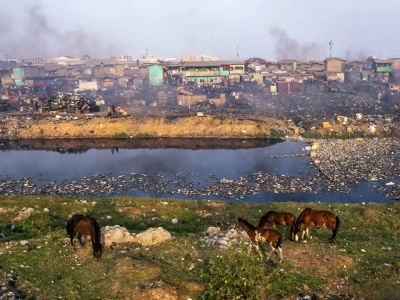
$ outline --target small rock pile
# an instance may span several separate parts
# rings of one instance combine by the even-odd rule
[[[144,231],[137,234],[131,233],[124,227],[117,225],[112,226],[107,226],[102,229],[103,244],[106,248],[114,244],[129,243],[137,243],[143,246],[152,246],[160,244],[172,239],[172,235],[166,230],[161,227],[155,228],[150,228]]]
[[[7,274],[1,284],[0,293],[0,300],[8,300],[25,299],[27,300],[35,298],[28,296],[23,292],[17,289],[16,282],[16,277],[11,274]]]
[[[103,243],[105,247],[108,247],[114,244],[118,244],[125,243],[134,242],[136,241],[135,236],[135,234],[130,233],[125,227],[121,227],[118,225],[114,225],[116,226],[106,226],[102,229],[102,233]]]
[[[248,238],[245,232],[235,230],[234,228],[230,228],[226,230],[221,230],[220,227],[209,227],[206,232],[206,235],[200,239],[205,245],[209,246],[218,247],[222,249],[228,248],[236,244],[240,241]]]

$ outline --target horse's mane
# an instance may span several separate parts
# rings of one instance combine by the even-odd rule
[[[310,211],[313,209],[309,208],[305,208],[302,212],[298,217],[296,221],[295,230],[298,230],[301,222],[303,218],[305,213]]]

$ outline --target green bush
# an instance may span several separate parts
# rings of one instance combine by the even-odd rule
[[[206,262],[200,274],[201,278],[204,282],[206,291],[202,294],[202,299],[261,299],[267,287],[268,278],[265,273],[265,262],[261,261],[256,255],[247,255],[235,252],[226,252],[226,255],[217,255]]]
[[[35,236],[47,234],[51,232],[52,232],[53,226],[53,222],[50,215],[48,214],[37,214],[39,213],[31,215],[28,219],[23,220],[22,225],[21,223],[24,232],[30,236],[34,237]]]
[[[124,132],[120,132],[122,133],[116,133],[114,136],[115,139],[127,139],[128,137],[128,135]]]
[[[302,135],[303,137],[308,138],[314,138],[318,139],[319,138],[323,138],[324,136],[323,134],[317,131],[311,130],[307,130],[302,133]]]
[[[270,133],[270,137],[273,138],[279,138],[284,136],[284,132],[281,130],[276,129],[272,128],[271,127]]]
[[[152,136],[150,134],[146,133],[140,133],[136,135],[135,138],[151,138]]]

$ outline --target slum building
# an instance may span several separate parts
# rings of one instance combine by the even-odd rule
[[[328,58],[324,60],[324,69],[327,82],[328,81],[333,81],[344,82],[344,65],[345,61],[342,59],[338,58]]]

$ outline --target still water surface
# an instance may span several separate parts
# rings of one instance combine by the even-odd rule
[[[198,182],[205,183],[209,177],[236,179],[242,176],[246,177],[250,172],[260,171],[272,174],[282,174],[294,176],[312,176],[317,170],[308,160],[303,149],[307,145],[297,142],[286,141],[277,143],[269,143],[265,146],[252,148],[224,149],[190,149],[168,148],[151,149],[147,148],[125,149],[121,148],[103,149],[89,149],[85,151],[76,153],[61,153],[56,151],[40,150],[23,150],[3,149],[0,153],[0,178],[21,178],[32,177],[37,183],[44,183],[52,181],[61,182],[68,179],[77,179],[94,175],[117,175],[123,173],[164,174],[166,178],[172,178],[178,174],[184,174],[195,177]],[[373,186],[369,183],[363,183],[354,187],[349,194],[337,193],[327,193],[307,194],[301,193],[281,194],[267,193],[245,196],[244,200],[261,202],[268,201],[321,201],[344,202],[359,202],[366,201],[385,202],[390,200],[374,192]],[[138,191],[126,193],[126,195],[137,196],[142,196],[146,195],[167,197],[172,195],[163,195],[145,194]]]

